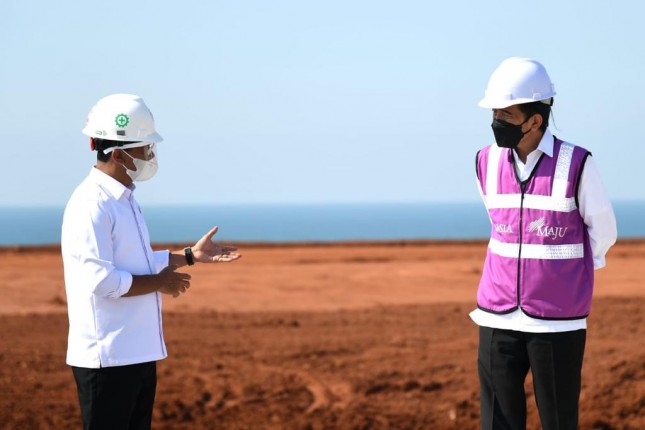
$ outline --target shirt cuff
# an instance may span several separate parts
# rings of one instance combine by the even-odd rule
[[[155,263],[156,273],[158,273],[162,270],[169,265],[170,251],[168,250],[162,250],[158,251],[153,251],[153,258]]]
[[[118,290],[118,296],[116,297],[121,297],[128,293],[132,285],[133,281],[133,277],[131,273],[123,271],[119,271],[120,278]]]

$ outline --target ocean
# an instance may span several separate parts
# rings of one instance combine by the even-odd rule
[[[142,206],[153,243],[179,243],[195,241],[216,224],[220,228],[215,240],[231,242],[264,242],[341,241],[416,240],[420,239],[453,240],[484,239],[488,237],[490,226],[488,218],[481,202],[467,203],[361,204],[258,205],[184,206]],[[0,246],[60,244],[60,228],[64,207],[0,207]],[[622,201],[614,203],[620,238],[645,238],[645,201]]]

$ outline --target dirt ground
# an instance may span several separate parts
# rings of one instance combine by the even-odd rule
[[[484,242],[434,242],[285,245],[241,245],[242,259],[234,264],[192,266],[193,283],[188,293],[176,299],[164,298],[164,325],[169,357],[158,363],[158,384],[153,429],[478,429],[479,402],[476,366],[477,328],[467,316],[472,309],[486,246]],[[73,377],[65,362],[67,321],[61,259],[57,247],[41,248],[8,248],[0,250],[0,331],[0,429],[76,429],[81,427]],[[645,333],[644,320],[645,241],[621,241],[610,251],[607,267],[597,272],[595,299],[589,324],[580,409],[582,429],[645,429]],[[526,386],[530,429],[540,429],[529,376]]]

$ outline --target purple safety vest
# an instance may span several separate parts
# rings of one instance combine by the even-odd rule
[[[543,154],[528,179],[520,184],[515,172],[512,150],[492,145],[481,150],[477,156],[477,174],[492,225],[489,245],[477,296],[478,307],[483,310],[499,314],[509,313],[521,308],[523,312],[534,318],[559,320],[584,318],[589,314],[594,280],[593,260],[587,228],[578,210],[577,192],[585,160],[590,153],[584,149],[554,138],[553,158]]]

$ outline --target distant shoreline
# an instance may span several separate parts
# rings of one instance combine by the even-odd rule
[[[272,242],[250,241],[222,241],[217,243],[232,244],[241,249],[246,248],[262,249],[285,248],[362,247],[392,246],[397,247],[436,246],[463,245],[485,245],[489,239],[457,239],[453,240],[441,239],[406,239],[404,240],[360,240],[338,241],[306,241]],[[31,253],[35,252],[60,253],[60,244],[47,244],[43,245],[0,245],[0,254],[13,253]],[[156,250],[163,249],[179,249],[194,244],[191,242],[180,242],[176,243],[153,243],[152,248]],[[617,242],[622,245],[640,245],[645,244],[645,238],[619,238]]]
[[[215,241],[271,247],[292,244],[313,244],[326,247],[331,243],[440,243],[445,242],[454,243],[487,240],[490,234],[490,220],[482,204],[461,204],[448,206],[422,205],[376,206],[372,205],[362,205],[330,207],[317,206],[287,207],[262,207],[193,208],[189,210],[178,208],[149,208],[144,211],[150,239],[156,244],[185,244],[196,240],[215,225],[221,226]],[[62,213],[57,211],[37,210],[10,210],[0,212],[0,247],[57,246],[61,239]],[[619,238],[645,238],[645,229],[642,222],[645,206],[644,202],[638,204],[615,206]]]

